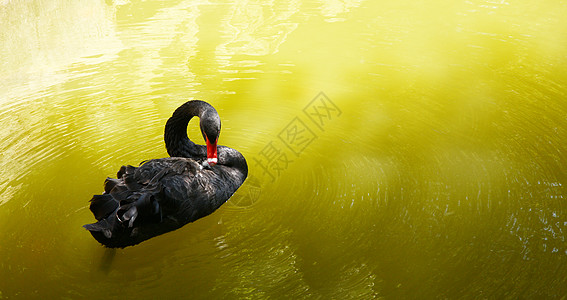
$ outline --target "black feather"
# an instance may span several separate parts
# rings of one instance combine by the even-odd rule
[[[104,185],[105,189],[105,193],[110,193],[110,192],[117,184],[121,183],[121,181],[117,179],[109,178],[108,177],[105,181]]]
[[[119,203],[112,196],[108,194],[104,194],[100,195],[94,195],[90,202],[90,209],[97,220],[103,219],[107,217],[112,213],[119,207]]]

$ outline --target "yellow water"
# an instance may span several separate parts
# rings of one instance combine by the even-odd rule
[[[450,298],[557,298],[567,295],[567,155],[567,3],[563,1],[436,1],[187,1],[0,0],[0,298],[93,298],[289,299]],[[220,143],[242,151],[250,166],[249,178],[230,201],[213,214],[183,228],[114,253],[101,247],[81,225],[95,221],[87,206],[91,195],[101,192],[104,178],[114,175],[121,165],[167,156],[162,137],[164,124],[175,108],[189,99],[205,99],[217,107],[223,123]],[[191,121],[189,133],[200,141],[197,123]]]

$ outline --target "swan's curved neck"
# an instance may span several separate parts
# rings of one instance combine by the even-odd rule
[[[205,145],[197,145],[188,138],[187,133],[187,127],[190,120],[195,116],[199,117],[202,125],[205,115],[214,113],[214,115],[218,116],[215,109],[209,104],[203,101],[197,100],[192,100],[177,108],[173,114],[166,123],[164,135],[165,144],[168,154],[172,157],[186,157],[191,158],[202,157],[206,157],[207,154]]]

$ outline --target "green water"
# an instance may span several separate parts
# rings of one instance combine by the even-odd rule
[[[560,298],[567,295],[567,207],[564,190],[567,183],[567,3],[563,1],[362,1],[98,1],[5,1],[0,1],[0,299],[25,298],[261,299],[480,298]],[[233,198],[215,213],[181,229],[114,253],[103,248],[80,226],[95,221],[87,206],[91,195],[101,192],[104,178],[115,175],[120,166],[167,156],[162,139],[164,124],[175,108],[189,99],[205,99],[217,107],[223,123],[219,143],[238,149],[249,160],[250,176]],[[190,122],[189,134],[200,141],[197,122]]]

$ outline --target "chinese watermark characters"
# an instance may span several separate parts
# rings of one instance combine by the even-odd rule
[[[339,117],[342,113],[338,106],[334,103],[321,91],[317,96],[310,101],[302,110],[303,114],[296,115],[279,133],[276,139],[269,141],[252,159],[253,163],[262,171],[254,175],[249,173],[249,181],[252,185],[247,192],[237,198],[235,202],[231,200],[235,206],[245,207],[253,204],[260,198],[261,188],[260,182],[267,180],[274,182],[318,137],[316,132],[324,132],[324,127],[330,122]],[[260,181],[257,177],[263,177]]]

